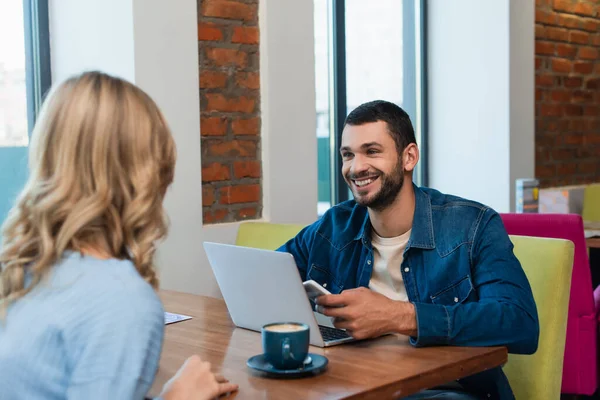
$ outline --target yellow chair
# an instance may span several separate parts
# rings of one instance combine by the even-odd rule
[[[240,224],[236,240],[236,245],[269,250],[275,250],[297,234],[305,226],[296,224],[277,224],[262,222],[248,222]]]
[[[510,236],[514,246],[514,253],[519,260],[531,285],[537,308],[540,324],[540,333],[538,351],[533,355],[520,355],[510,354],[504,369],[515,395],[516,399],[539,400],[560,399],[568,309],[574,252],[574,244],[568,240],[518,236]]]
[[[584,189],[584,197],[583,204],[582,217],[585,222],[600,222],[600,184],[593,184],[591,185],[587,185]]]

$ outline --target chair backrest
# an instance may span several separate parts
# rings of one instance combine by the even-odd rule
[[[508,213],[500,215],[509,235],[532,236],[570,240],[574,243],[575,249],[570,295],[570,302],[569,309],[579,315],[590,315],[595,313],[595,309],[591,274],[582,217],[576,214],[517,214]]]
[[[517,399],[560,399],[561,382],[566,333],[566,327],[574,249],[573,243],[567,240],[518,236],[511,236],[515,254],[522,266],[530,283],[536,303],[540,324],[540,333],[538,349],[534,355],[522,355],[510,354],[504,369]]]
[[[584,196],[583,205],[582,216],[585,221],[600,222],[600,184],[593,184],[587,185],[584,189]]]
[[[238,231],[236,241],[236,245],[269,250],[275,250],[297,234],[305,226],[296,224],[276,224],[264,222],[247,222],[240,224]]]

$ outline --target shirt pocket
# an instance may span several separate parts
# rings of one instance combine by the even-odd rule
[[[456,282],[445,288],[434,295],[430,296],[430,298],[433,304],[448,305],[453,305],[462,303],[466,301],[473,291],[474,289],[469,274]]]
[[[307,274],[307,280],[313,280],[318,283],[326,289],[333,294],[339,294],[343,290],[343,286],[336,283],[334,279],[332,274],[325,268],[319,266],[313,263],[310,268]]]

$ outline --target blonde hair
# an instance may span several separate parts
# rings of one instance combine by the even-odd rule
[[[0,253],[1,280],[0,299],[3,309],[29,292],[45,276],[66,250],[80,251],[91,248],[100,248],[114,258],[131,260],[141,276],[156,289],[158,281],[153,264],[156,242],[167,234],[167,223],[162,204],[166,191],[173,179],[176,155],[174,142],[164,118],[154,101],[138,87],[121,79],[97,72],[88,72],[71,78],[53,89],[44,103],[33,132],[29,155],[29,178],[3,226]],[[31,283],[25,287],[25,276],[31,277]]]

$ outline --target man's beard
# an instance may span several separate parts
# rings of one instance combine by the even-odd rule
[[[401,166],[401,160],[398,161],[392,173],[388,174],[383,173],[382,170],[374,169],[381,181],[381,189],[373,196],[371,198],[359,197],[353,191],[353,195],[356,202],[361,205],[372,209],[376,211],[382,211],[394,202],[404,183],[404,178],[403,169]],[[347,178],[349,181],[358,179],[372,175],[372,172],[367,171],[358,175],[348,174]]]

